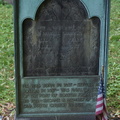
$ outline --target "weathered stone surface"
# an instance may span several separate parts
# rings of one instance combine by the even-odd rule
[[[61,78],[45,77],[41,78],[41,80],[37,79],[27,79],[27,78],[22,81],[21,91],[21,95],[20,101],[21,105],[20,108],[20,112],[25,114],[26,113],[34,114],[41,113],[74,113],[93,112],[94,114],[95,110],[96,100],[98,88],[98,84],[99,78],[98,76],[94,76],[90,77],[75,77],[74,78],[70,77],[59,77]]]
[[[24,72],[24,76],[68,76],[91,75],[96,75],[98,74],[99,62],[99,43],[100,45],[99,29],[100,23],[98,18],[95,18],[89,19],[85,8],[82,3],[78,0],[46,0],[39,8],[36,14],[36,16],[35,20],[28,19],[24,20],[23,25],[23,60]]]

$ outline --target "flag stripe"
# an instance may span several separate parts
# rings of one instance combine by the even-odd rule
[[[100,94],[96,97],[99,98],[103,97],[103,94]]]
[[[103,100],[99,101],[98,100],[97,105],[104,103],[103,102]]]
[[[103,103],[100,104],[96,106],[97,109],[101,107],[103,108]]]
[[[99,101],[103,101],[103,97],[99,98],[96,99]]]

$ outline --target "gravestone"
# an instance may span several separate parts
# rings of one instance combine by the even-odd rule
[[[16,87],[16,120],[83,120],[95,120],[95,108],[99,82],[101,73],[104,74],[104,81],[106,86],[107,56],[108,23],[109,17],[109,0],[104,0],[100,1],[94,0],[94,2],[91,0],[40,0],[20,0],[14,1],[15,25],[15,65]],[[104,68],[104,71],[101,69]]]

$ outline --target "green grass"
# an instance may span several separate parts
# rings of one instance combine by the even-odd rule
[[[109,108],[116,109],[120,109],[120,10],[119,8],[120,4],[120,0],[111,0],[111,8],[110,25],[110,32],[109,49],[109,55],[108,66],[109,64],[108,70],[109,68],[108,72],[109,76],[108,82],[108,86],[107,89],[108,87],[107,96],[108,100],[107,104]]]
[[[14,91],[14,81],[13,83],[14,69],[13,65],[14,57],[14,52],[13,41],[14,43],[13,36],[13,13],[12,6],[10,5],[6,5],[8,4],[4,5],[0,4],[0,104],[4,104],[8,102],[14,102],[14,96],[15,98]]]
[[[15,96],[14,89],[14,80],[13,82],[14,76],[14,55],[13,28],[13,9],[11,5],[7,5],[7,4],[4,5],[0,4],[0,104],[6,104],[4,103],[10,102],[14,103]],[[111,12],[110,27],[110,31],[109,50],[109,59],[108,64],[109,62],[109,68],[108,66],[109,71],[108,73],[109,75],[108,80],[107,93],[107,97],[108,101],[107,104],[110,111],[111,107],[113,111],[113,109],[115,110],[120,109],[120,66],[120,8],[119,10],[120,4],[120,0],[111,0]],[[0,113],[1,115],[1,110]]]

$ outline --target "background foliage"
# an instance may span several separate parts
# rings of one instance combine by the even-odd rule
[[[3,106],[9,103],[11,104],[14,103],[15,96],[14,85],[14,50],[13,31],[13,12],[12,5],[4,4],[0,4],[0,115],[4,114],[3,113]],[[118,111],[116,112],[119,114],[120,114],[118,110],[120,110],[120,8],[119,10],[120,4],[120,0],[111,0],[111,8],[110,27],[110,31],[109,50],[109,57],[108,64],[109,62],[108,73],[108,77],[107,96],[107,102],[108,110],[114,112]]]

